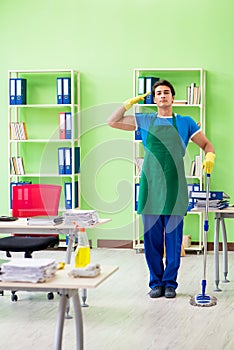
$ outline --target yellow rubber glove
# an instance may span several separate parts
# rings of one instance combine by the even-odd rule
[[[212,152],[207,152],[206,156],[205,154],[205,159],[202,165],[203,168],[206,173],[207,174],[211,174],[212,172],[213,167],[215,158],[215,154]]]
[[[144,100],[145,97],[151,93],[152,92],[147,92],[147,93],[140,95],[137,96],[129,99],[125,101],[123,102],[125,103],[123,103],[126,110],[126,111],[130,109],[132,106],[133,105],[137,103],[141,100]]]

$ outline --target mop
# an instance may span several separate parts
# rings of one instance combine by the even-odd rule
[[[190,298],[190,304],[193,306],[209,307],[217,304],[217,298],[205,294],[206,286],[206,269],[207,249],[207,233],[209,228],[208,219],[209,200],[210,184],[210,174],[206,174],[207,183],[206,186],[206,203],[205,210],[204,231],[204,273],[202,283],[201,282],[202,288],[202,293]]]

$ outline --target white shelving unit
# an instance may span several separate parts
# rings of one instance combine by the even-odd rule
[[[24,78],[27,82],[26,92],[27,98],[26,104],[10,104],[10,97],[8,104],[8,126],[9,124],[8,144],[9,166],[8,177],[9,199],[11,196],[11,182],[15,183],[29,181],[33,183],[52,183],[62,185],[62,191],[59,211],[65,211],[64,182],[72,182],[72,208],[75,208],[75,199],[76,197],[80,206],[80,190],[76,194],[75,189],[75,182],[78,182],[78,188],[80,189],[80,174],[75,172],[75,148],[80,146],[80,72],[72,69],[53,69],[51,70],[12,70],[8,71],[9,93],[10,95],[10,79],[15,78]],[[71,99],[69,104],[57,104],[57,77],[71,78]],[[73,165],[71,174],[59,174],[58,167],[58,148],[67,147],[71,148],[72,159]],[[59,113],[66,112],[71,113],[71,138],[63,139],[59,138]],[[13,123],[19,123],[24,122],[26,129],[27,139],[12,139],[11,127]],[[12,157],[21,157],[23,160],[24,170],[23,174],[16,174],[12,171],[11,162]]]
[[[205,107],[206,72],[201,68],[135,68],[133,72],[133,97],[139,94],[138,85],[139,77],[156,77],[161,79],[165,79],[171,82],[175,89],[176,93],[173,108],[173,112],[183,115],[189,115],[199,123],[202,130],[205,134]],[[141,220],[141,216],[137,215],[135,209],[135,191],[134,190],[133,207],[133,220],[134,224],[133,247],[138,251],[144,250],[143,237],[143,233]],[[186,176],[188,183],[197,183],[202,190],[204,187],[204,178],[202,171],[203,151],[196,146],[196,149],[194,154],[199,156],[200,171],[195,175],[191,175],[189,169],[187,169]],[[203,248],[203,215],[200,213],[194,213],[188,212],[188,217],[191,215],[196,215],[198,219],[199,240],[198,244],[193,244],[185,250],[201,252]],[[200,98],[198,103],[185,103],[185,100],[188,101],[188,87],[193,83],[200,88]],[[138,112],[151,113],[156,111],[156,104],[146,104],[137,104],[133,106],[134,113]],[[141,141],[135,140],[134,136],[133,158],[135,161],[137,157],[143,157],[143,149]],[[189,155],[189,149],[193,147],[193,143],[189,142],[185,158],[185,163],[191,165],[192,158]],[[134,185],[140,182],[140,175],[136,173],[136,168],[134,165],[133,170],[133,181]],[[186,164],[185,165],[185,172],[186,170]]]

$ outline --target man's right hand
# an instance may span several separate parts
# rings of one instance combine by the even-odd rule
[[[144,100],[145,97],[151,93],[152,92],[147,92],[147,93],[140,95],[137,96],[129,99],[125,101],[123,102],[125,103],[123,103],[126,110],[126,111],[128,110],[135,104],[142,100]]]

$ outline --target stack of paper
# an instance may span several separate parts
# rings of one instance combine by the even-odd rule
[[[55,259],[30,259],[24,258],[26,259],[13,259],[10,261],[2,264],[1,269],[2,274],[1,277],[2,281],[23,282],[31,282],[33,283],[44,282],[53,277],[57,270],[57,265]]]
[[[31,226],[50,226],[55,224],[54,219],[56,217],[44,216],[34,216],[36,217],[31,217],[27,218],[27,224]]]
[[[64,214],[64,224],[67,225],[74,225],[74,223],[81,227],[88,227],[93,225],[97,223],[99,220],[98,214],[96,210],[86,210],[70,209],[72,210],[67,210]]]
[[[209,200],[209,208],[214,208],[223,209],[229,206],[229,202],[226,200]],[[194,205],[195,208],[205,208],[206,206],[206,201],[204,200],[197,200]]]

